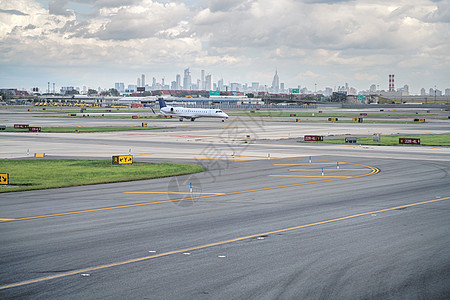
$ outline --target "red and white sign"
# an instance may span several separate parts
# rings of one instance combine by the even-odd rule
[[[420,144],[420,139],[416,138],[399,138],[399,143],[402,144],[418,144],[416,145]]]
[[[304,141],[322,141],[323,139],[323,137],[321,136],[315,136],[309,135],[305,135],[304,137]]]

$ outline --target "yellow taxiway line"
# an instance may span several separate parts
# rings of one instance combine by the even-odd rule
[[[146,261],[152,259],[202,249],[208,248],[254,238],[262,236],[266,236],[284,232],[292,231],[310,227],[342,221],[364,216],[391,211],[411,207],[433,203],[450,199],[450,197],[442,198],[419,202],[403,205],[382,209],[350,215],[306,224],[260,233],[239,237],[232,239],[220,241],[202,245],[176,250],[166,252],[158,254],[141,257],[113,263],[71,271],[50,276],[33,279],[0,286],[0,290],[28,285],[30,284],[43,282],[54,279],[66,277],[73,275],[86,273],[90,272],[133,263]]]
[[[322,178],[330,178],[328,179],[320,180],[308,182],[288,184],[286,185],[266,187],[262,188],[222,193],[183,193],[181,194],[201,195],[199,196],[194,196],[169,200],[164,200],[149,202],[131,204],[106,207],[83,210],[49,214],[34,216],[14,218],[15,219],[5,219],[7,218],[0,219],[0,223],[7,222],[28,220],[52,217],[94,212],[110,210],[143,206],[165,203],[185,201],[185,200],[198,199],[211,197],[231,195],[276,189],[310,184],[321,183],[332,181],[355,178],[376,174],[380,171],[378,168],[360,164],[352,163],[348,164],[358,165],[366,168],[372,172],[354,176],[316,176]],[[168,192],[125,192],[123,193],[145,194],[149,193],[164,194]],[[307,176],[310,177],[315,177],[313,176]]]
[[[135,156],[142,156],[151,155],[154,153],[144,153],[140,154],[135,154],[131,155],[134,157]]]

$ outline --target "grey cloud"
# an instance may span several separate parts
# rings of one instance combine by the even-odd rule
[[[172,38],[186,36],[188,35],[186,27],[179,30],[171,30],[178,26],[181,21],[189,18],[189,12],[184,5],[163,5],[157,2],[153,2],[145,7],[141,7],[140,11],[125,9],[119,9],[115,15],[111,16],[109,21],[99,28],[96,32],[90,35],[103,40],[127,40],[147,38],[158,37]]]
[[[29,14],[26,14],[18,10],[8,10],[0,9],[0,13],[10,14],[17,15],[27,16]]]
[[[24,26],[24,30],[32,30],[38,28],[34,25],[30,24],[25,27]]]
[[[142,17],[134,16],[130,18],[127,14],[114,17],[111,21],[105,25],[96,33],[94,35],[103,40],[128,40],[144,38],[156,36],[154,35],[165,27],[161,24],[155,20],[150,19],[143,19]]]
[[[438,2],[437,7],[437,9],[425,16],[425,21],[431,22],[435,22],[450,23],[450,3],[448,2]]]
[[[247,0],[245,1],[239,0],[230,0],[226,1],[220,0],[210,0],[208,3],[208,7],[211,11],[212,12],[221,11],[223,12],[230,11],[237,8],[243,8],[247,7],[251,3],[255,1],[251,0]]]
[[[66,4],[70,1],[66,0],[54,0],[50,2],[49,3],[49,13],[55,15],[69,16],[73,15],[73,11],[71,11],[65,8]]]
[[[306,4],[333,4],[349,2],[353,2],[356,0],[304,0],[300,2],[302,2]]]
[[[97,0],[96,2],[95,0],[94,6],[99,7],[116,7],[132,5],[140,3],[142,1],[136,0]],[[92,1],[86,0],[86,3],[92,3]]]

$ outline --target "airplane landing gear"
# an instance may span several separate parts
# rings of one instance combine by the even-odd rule
[[[191,118],[191,121],[195,121],[195,118]]]
[[[182,116],[180,119],[179,117],[179,121],[182,122],[183,120]]]

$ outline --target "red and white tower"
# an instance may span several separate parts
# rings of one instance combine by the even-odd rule
[[[395,91],[394,82],[394,74],[389,74],[389,92],[393,92]]]

